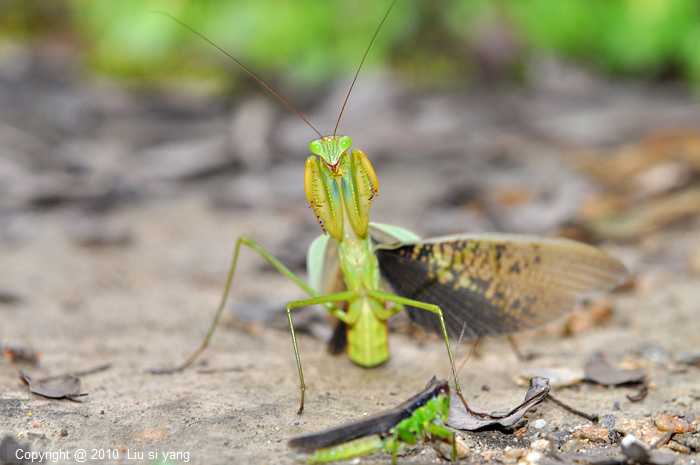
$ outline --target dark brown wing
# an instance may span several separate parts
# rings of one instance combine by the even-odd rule
[[[289,442],[290,446],[297,449],[310,451],[338,444],[362,437],[378,434],[382,435],[389,432],[394,426],[404,419],[409,417],[416,409],[424,405],[431,399],[441,393],[449,396],[449,389],[448,382],[444,380],[437,380],[434,376],[424,390],[394,408],[355,422],[350,423],[316,433],[307,434],[293,438]]]
[[[504,234],[477,235],[444,237],[391,247],[379,245],[377,252],[382,275],[399,295],[439,305],[443,311],[450,336],[457,339],[463,331],[466,340],[525,329],[547,321],[574,307],[578,297],[590,293],[610,290],[621,282],[627,274],[625,267],[618,261],[597,248],[565,239],[550,239]],[[440,328],[438,319],[431,313],[409,307],[408,311],[412,320],[423,327],[438,332]]]

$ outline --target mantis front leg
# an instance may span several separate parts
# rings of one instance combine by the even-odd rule
[[[303,412],[305,387],[302,365],[293,323],[291,311],[297,309],[313,305],[326,304],[354,300],[358,295],[354,292],[350,291],[340,292],[341,293],[329,294],[324,296],[314,297],[309,299],[293,301],[288,303],[286,308],[298,373],[300,384],[300,406],[298,412],[299,415]],[[337,317],[343,322],[348,323],[345,312],[339,311],[333,315]]]
[[[393,294],[380,291],[369,291],[369,295],[381,301],[388,301],[400,305],[396,312],[403,310],[404,306],[408,306],[419,309],[431,312],[437,315],[439,319],[442,334],[446,347],[453,377],[456,391],[459,397],[463,399],[461,388],[457,377],[457,373],[446,327],[444,320],[442,309],[437,305],[408,298],[403,297]]]
[[[200,344],[181,365],[171,368],[153,369],[149,371],[153,374],[169,374],[182,371],[191,366],[194,362],[208,346],[219,323],[227,302],[232,285],[236,270],[241,247],[245,246],[252,250],[273,266],[276,270],[296,284],[300,288],[308,294],[313,297],[317,296],[316,291],[312,288],[302,279],[295,274],[268,251],[252,239],[245,236],[240,236],[237,240],[235,246],[227,276],[221,300],[206,335]],[[344,312],[336,307],[328,305],[327,307],[331,314],[335,316]]]

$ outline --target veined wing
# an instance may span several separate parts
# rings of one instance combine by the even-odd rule
[[[399,295],[439,305],[443,310],[450,337],[457,338],[463,331],[465,339],[511,332],[532,327],[547,321],[574,307],[578,298],[587,294],[610,290],[625,279],[627,271],[622,263],[595,247],[565,239],[552,239],[506,234],[484,234],[451,236],[391,246],[377,246],[377,253],[382,275]],[[439,333],[439,321],[433,314],[421,310],[408,308],[411,319],[421,326]]]

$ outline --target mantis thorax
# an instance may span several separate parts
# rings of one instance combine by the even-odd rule
[[[305,190],[308,202],[325,231],[340,243],[347,237],[363,239],[367,237],[371,202],[378,191],[378,179],[370,161],[361,150],[350,150],[353,141],[347,136],[327,136],[310,142],[309,147],[313,155],[307,158],[305,170]]]

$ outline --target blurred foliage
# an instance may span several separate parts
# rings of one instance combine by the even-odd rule
[[[223,77],[222,63],[230,70],[236,66],[186,29],[165,16],[152,13],[157,10],[172,14],[207,36],[264,75],[273,75],[292,82],[312,85],[353,70],[390,1],[364,0],[131,0],[109,1],[81,0],[0,0],[0,31],[23,38],[60,33],[82,47],[91,66],[101,72],[119,76],[144,79]],[[543,50],[590,64],[607,72],[654,77],[665,76],[682,77],[700,85],[700,2],[693,0],[445,0],[436,3],[424,0],[399,0],[368,58],[368,64],[384,61],[424,80],[462,79],[475,69],[494,62],[522,62],[532,51]],[[509,73],[520,68],[507,65]]]
[[[511,3],[511,9],[529,40],[536,45],[555,50],[566,56],[583,59],[612,72],[655,76],[675,71],[696,81],[700,80],[697,65],[700,58],[700,2],[693,0],[626,0],[604,1],[569,0],[529,0]]]

